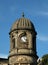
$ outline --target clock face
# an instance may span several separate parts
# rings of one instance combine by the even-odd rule
[[[27,37],[26,36],[22,36],[21,39],[22,42],[27,42]]]
[[[24,32],[20,34],[18,38],[18,47],[21,48],[28,48],[28,41],[27,34],[25,34]]]

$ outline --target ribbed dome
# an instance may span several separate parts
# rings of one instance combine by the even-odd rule
[[[30,29],[35,30],[33,23],[29,20],[23,17],[21,18],[16,21],[15,22],[12,26],[11,31],[13,31],[15,29]]]

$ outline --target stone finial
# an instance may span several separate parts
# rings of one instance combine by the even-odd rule
[[[22,17],[24,17],[24,11],[22,14]]]

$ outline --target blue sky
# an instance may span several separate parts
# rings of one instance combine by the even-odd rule
[[[26,18],[30,19],[33,23],[37,32],[37,39],[36,43],[37,47],[37,55],[40,57],[44,56],[43,55],[48,53],[48,0],[0,0],[0,57],[5,57],[9,55],[10,42],[9,35],[10,29],[15,20],[20,18],[22,14],[23,11],[24,13]]]

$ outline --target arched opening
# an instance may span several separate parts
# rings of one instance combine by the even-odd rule
[[[12,41],[12,45],[14,46],[11,47],[15,48],[15,37]]]

